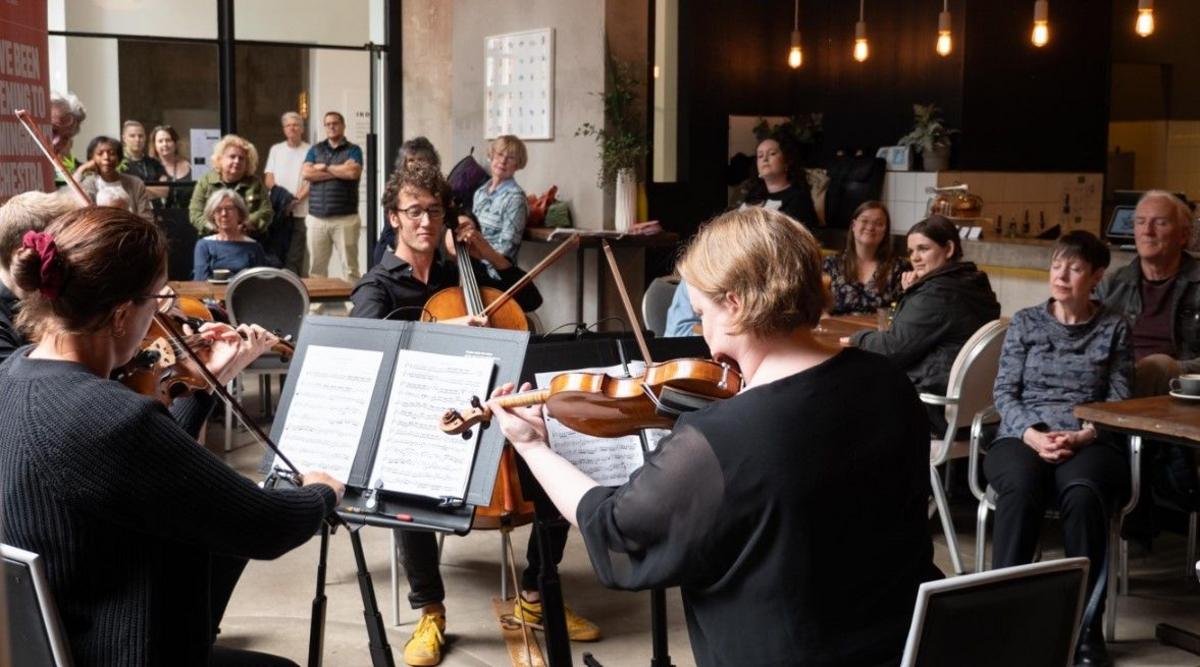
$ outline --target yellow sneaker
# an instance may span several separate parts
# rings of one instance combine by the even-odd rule
[[[601,632],[596,624],[576,614],[568,607],[564,606],[565,616],[569,639],[573,641],[587,642],[598,641],[601,637]],[[514,606],[514,617],[530,626],[539,630],[543,629],[542,621],[543,611],[541,602],[529,602],[518,595],[516,604]]]
[[[443,614],[426,613],[421,616],[420,620],[411,637],[404,647],[404,662],[413,667],[427,667],[438,665],[442,659],[442,648],[445,643],[444,631],[445,627],[445,618]]]

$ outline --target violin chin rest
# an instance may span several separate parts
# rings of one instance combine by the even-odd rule
[[[656,409],[656,414],[673,418],[683,413],[695,411],[705,407],[716,399],[675,388],[668,385],[661,390]]]

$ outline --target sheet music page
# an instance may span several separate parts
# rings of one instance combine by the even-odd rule
[[[569,461],[599,484],[605,486],[619,486],[625,484],[632,473],[645,463],[640,438],[636,435],[613,438],[601,438],[578,433],[547,415],[547,423],[549,444],[554,451]],[[554,377],[562,372],[603,372],[616,377],[624,377],[624,366],[617,365],[612,367],[582,369],[567,371],[539,373],[534,375],[539,388],[547,388]],[[651,451],[655,449],[659,440],[671,431],[661,429],[648,429],[646,433]],[[628,363],[630,373],[635,376],[644,373],[645,364],[639,360]]]
[[[466,408],[474,395],[485,400],[494,364],[492,358],[455,356],[400,349],[384,420],[384,424],[370,480],[372,488],[438,498],[444,496],[463,498],[465,494],[481,430],[474,427],[470,440],[443,433],[439,427],[440,418],[447,408]]]
[[[278,444],[281,450],[303,473],[313,470],[323,470],[343,483],[348,479],[361,439],[371,398],[382,362],[384,352],[313,345],[307,349]]]

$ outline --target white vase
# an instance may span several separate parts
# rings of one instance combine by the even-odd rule
[[[637,204],[637,191],[636,172],[632,169],[625,168],[618,171],[616,180],[614,209],[615,229],[622,232],[628,231],[635,221]]]

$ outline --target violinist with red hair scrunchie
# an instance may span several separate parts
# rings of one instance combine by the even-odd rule
[[[112,370],[128,362],[137,352],[163,299],[174,298],[166,289],[166,237],[157,225],[121,209],[91,206],[60,216],[43,231],[26,234],[11,260],[11,277],[24,295],[17,321],[36,343],[16,350],[0,370],[0,497],[2,542],[38,553],[46,562],[50,585],[76,665],[292,665],[284,659],[214,646],[216,624],[233,585],[225,568],[246,558],[272,559],[309,540],[340,499],[345,486],[322,472],[307,472],[300,488],[264,491],[197,444],[192,435],[212,410],[213,398],[204,391],[174,402],[170,413],[155,399],[139,395],[109,378]],[[209,324],[198,332],[209,343],[199,353],[220,382],[227,382],[277,340],[259,327]]]

